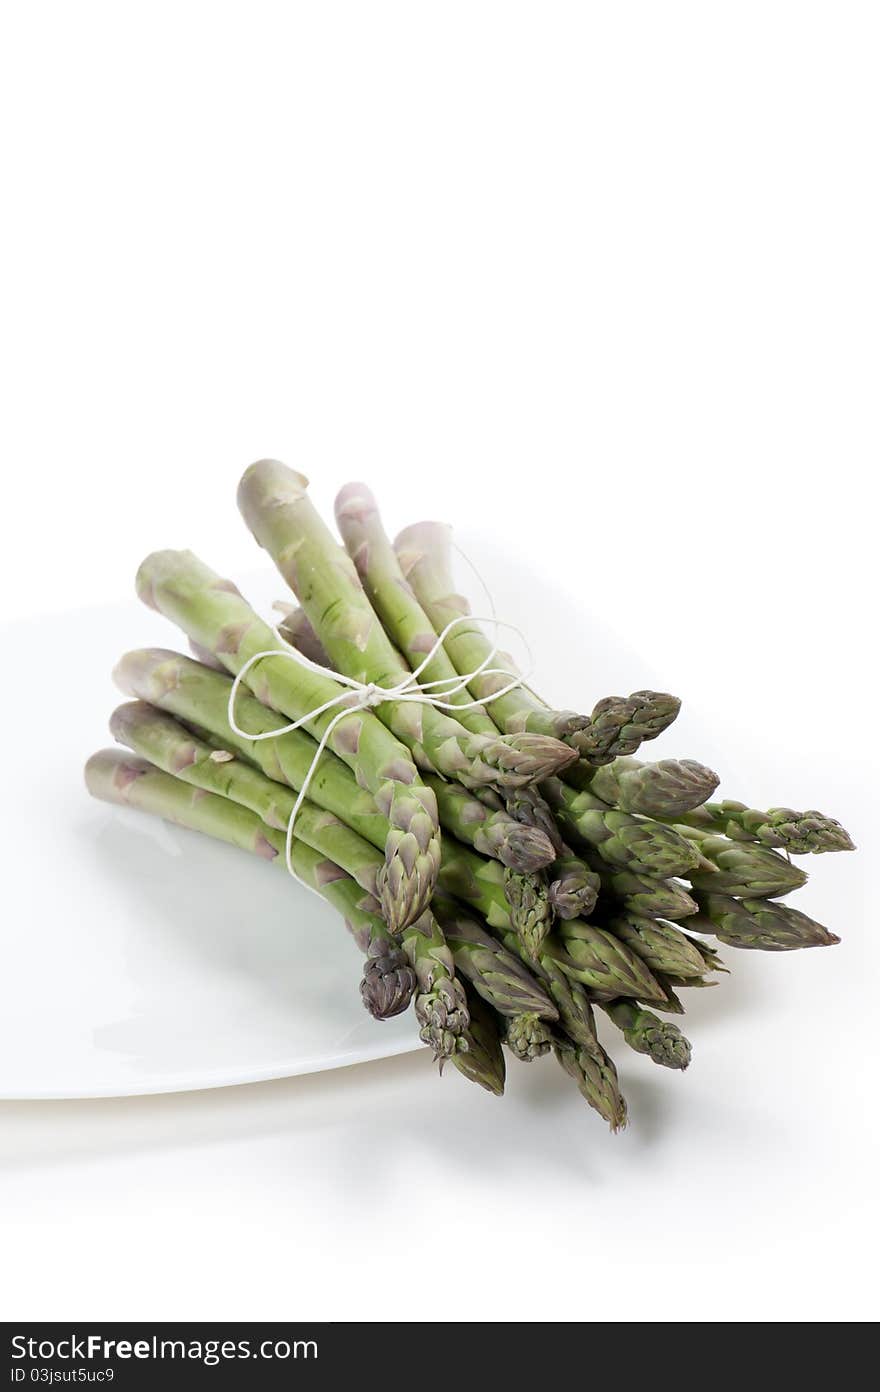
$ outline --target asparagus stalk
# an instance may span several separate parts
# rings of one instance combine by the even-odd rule
[[[690,827],[728,837],[733,840],[757,841],[766,846],[794,854],[855,850],[851,838],[839,822],[815,810],[797,812],[789,808],[772,808],[764,812],[748,808],[745,804],[729,800],[707,804],[679,816],[678,821]]]
[[[469,683],[472,694],[479,699],[491,699],[490,712],[497,725],[508,733],[528,730],[567,742],[582,759],[604,761],[621,752],[633,752],[643,738],[653,738],[674,719],[680,705],[675,698],[660,693],[640,692],[629,698],[607,698],[598,704],[590,718],[570,711],[551,711],[536,695],[523,686],[498,695],[510,678],[482,673]],[[451,529],[439,523],[420,523],[401,532],[394,543],[399,565],[435,632],[440,633],[452,620],[466,619],[470,612],[466,598],[455,593],[451,570]],[[476,621],[458,623],[443,642],[454,669],[460,674],[474,673],[488,658],[493,666],[514,670],[512,658],[506,653],[491,659],[493,645]]]
[[[588,862],[599,874],[604,892],[615,906],[620,906],[624,912],[676,921],[696,912],[696,902],[675,880],[666,880],[644,875],[639,875],[627,870],[615,870],[602,862],[601,858],[587,854]]]
[[[626,1127],[627,1111],[625,1100],[620,1092],[616,1071],[612,1062],[606,1057],[603,1063],[589,1050],[559,1038],[554,1045],[554,1051],[559,1062],[576,1084],[581,1093],[588,1102],[608,1123],[613,1133]]]
[[[546,880],[537,875],[524,875],[509,869],[504,873],[504,890],[510,909],[511,921],[530,958],[535,959],[553,923],[554,913]]]
[[[192,727],[199,727],[222,747],[236,752],[261,769],[266,776],[300,791],[318,752],[314,739],[303,730],[290,731],[270,740],[246,740],[236,735],[228,724],[227,713],[231,678],[208,670],[189,659],[164,649],[141,649],[125,654],[113,674],[121,689],[169,712]],[[502,810],[496,813],[459,786],[428,775],[426,780],[437,801],[443,827],[484,854],[494,853],[501,862],[526,872],[552,859],[552,847],[540,832],[517,823]],[[366,789],[359,787],[352,772],[333,754],[325,750],[316,766],[309,787],[309,797],[381,848],[389,837],[389,824]],[[282,721],[246,691],[237,698],[237,717],[240,728],[259,733],[283,728]]]
[[[540,829],[547,837],[559,857],[566,853],[566,848],[552,810],[546,799],[534,784],[524,788],[511,790],[506,793],[503,806],[510,816],[522,824]],[[500,801],[492,790],[482,790],[479,794],[481,800],[490,806],[501,806]]]
[[[713,771],[694,761],[665,759],[650,764],[627,758],[618,760],[592,773],[588,785],[589,790],[606,803],[631,813],[660,818],[672,818],[691,811],[706,801],[721,781]]]
[[[640,999],[663,999],[664,992],[642,959],[630,950],[628,946],[605,930],[594,925],[577,919],[559,921],[558,933],[567,958],[561,965],[567,974],[601,995],[612,997],[616,995],[630,996]],[[614,982],[624,983],[624,990],[615,990]]]
[[[366,593],[391,640],[403,654],[412,668],[419,666],[436,645],[438,634],[403,573],[394,548],[384,529],[374,496],[364,483],[350,483],[342,488],[336,499],[335,516],[344,545],[356,568]],[[500,730],[485,707],[475,705],[468,689],[454,690],[460,683],[460,674],[441,646],[423,672],[422,681],[443,683],[437,690],[450,692],[448,700],[462,708],[456,718],[473,733],[496,738]]]
[[[285,832],[296,802],[292,790],[271,780],[241,760],[227,756],[217,762],[217,751],[171,717],[142,701],[132,701],[118,707],[111,716],[110,729],[115,739],[163,771],[205,791],[228,798],[254,812],[268,827]],[[383,859],[373,846],[333,814],[304,799],[295,821],[296,837],[336,862],[368,893],[378,898],[378,882]]]
[[[466,1035],[468,1050],[453,1054],[452,1062],[462,1074],[496,1096],[503,1095],[506,1071],[499,1031],[499,1018],[474,990],[466,987],[467,1002],[470,1022]]]
[[[532,873],[551,863],[555,854],[553,844],[540,828],[517,821],[505,809],[494,810],[462,785],[427,774],[424,779],[436,796],[442,825],[461,840],[482,854],[498,860],[513,871],[523,874]]]
[[[565,847],[551,809],[534,784],[506,790],[504,798],[490,787],[467,791],[460,785],[426,775],[426,781],[437,794],[441,823],[478,850],[525,874],[547,865],[546,845],[562,856]],[[413,666],[417,666],[437,639],[400,570],[393,550],[383,532],[377,553],[369,544],[367,564],[360,539],[348,548],[391,637],[395,637]],[[282,637],[310,660],[324,666],[331,666],[305,613],[297,606],[287,606],[286,617],[278,628]],[[564,883],[552,883],[550,892],[558,897],[556,912],[589,913],[583,886],[566,877]],[[475,733],[499,734],[498,729],[484,707],[465,707],[457,718]],[[423,673],[423,680],[453,680],[458,676],[442,649]],[[384,576],[387,563],[388,579],[382,582],[383,605],[376,602],[380,589],[378,581],[372,588],[365,582],[371,570],[381,566]],[[477,825],[476,802],[482,802],[503,832],[499,833],[494,825]],[[509,817],[527,829],[527,839],[523,845],[506,826]],[[449,802],[459,800],[463,825],[451,825]],[[448,692],[452,701],[470,703],[470,692]],[[390,557],[382,551],[383,545],[390,550]]]
[[[632,1001],[617,1000],[605,1003],[602,1007],[622,1032],[628,1045],[636,1051],[647,1055],[658,1065],[674,1069],[685,1070],[691,1061],[691,1044],[674,1024],[661,1020]]]
[[[454,955],[457,969],[477,993],[500,1014],[506,1017],[532,1016],[552,1021],[558,1019],[558,1011],[545,990],[520,961],[491,933],[452,899],[438,894],[431,904]]]
[[[608,864],[642,874],[658,876],[662,878],[684,875],[698,864],[699,854],[692,842],[672,828],[657,822],[644,820],[608,805],[590,791],[577,791],[555,777],[541,786],[565,834],[577,844],[582,843],[594,847]]]
[[[639,914],[630,912],[614,915],[606,925],[609,931],[623,942],[642,959],[654,974],[665,973],[679,977],[702,976],[707,968],[705,959],[697,944],[673,924]]]
[[[408,752],[368,710],[357,710],[338,722],[329,737],[329,746],[353,771],[358,780],[375,798],[390,823],[380,893],[386,918],[393,931],[401,931],[421,915],[430,899],[439,863],[439,822],[434,795],[422,784]],[[138,593],[144,601],[180,625],[190,637],[222,659],[228,670],[236,674],[256,653],[277,650],[277,639],[234,588],[187,552],[156,552],[142,564],[137,577]],[[262,659],[247,671],[247,685],[261,701],[294,721],[309,715],[345,692],[337,683],[278,655]],[[308,720],[308,730],[317,738],[326,733],[334,715],[327,711]]]
[[[727,894],[696,892],[699,913],[691,922],[695,930],[712,934],[730,947],[774,951],[785,951],[817,946],[836,945],[841,939],[803,913],[772,901],[758,897],[738,899]]]
[[[257,541],[271,554],[281,573],[298,598],[332,664],[347,675],[379,689],[395,687],[412,675],[388,638],[363,590],[349,555],[339,547],[308,499],[306,478],[276,461],[264,460],[248,467],[238,487],[239,508]],[[541,779],[569,764],[575,755],[558,741],[537,734],[506,738],[474,734],[444,712],[428,704],[389,699],[375,706],[377,715],[410,750],[420,767],[475,787],[483,785],[515,786]]]
[[[118,709],[111,722],[113,733],[121,741],[168,772],[207,791],[232,798],[265,819],[275,828],[285,827],[295,802],[291,793],[233,757],[215,763],[213,750],[170,718],[143,702],[132,702]],[[500,942],[448,900],[435,899],[441,926],[452,930],[452,937],[445,935],[457,967],[491,1005],[502,1015],[557,1018],[557,1011],[546,993]],[[381,858],[368,842],[332,815],[304,800],[296,822],[297,835],[317,850],[326,854],[369,893],[374,893]],[[415,968],[423,955],[430,967],[442,954],[442,944],[429,915],[405,934],[404,943],[411,946]],[[537,1043],[537,1031],[521,1024],[518,1038],[525,1038],[526,1030],[533,1045]],[[446,1025],[441,1022],[441,1037]]]
[[[693,888],[707,892],[747,897],[774,898],[788,893],[806,884],[807,874],[775,851],[753,842],[731,841],[726,838],[689,829],[689,835],[696,840],[701,855],[708,864],[690,872],[688,877]]]

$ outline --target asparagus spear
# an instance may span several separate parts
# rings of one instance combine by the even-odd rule
[[[509,733],[526,729],[568,742],[580,758],[602,762],[624,752],[633,752],[643,738],[654,738],[676,715],[680,706],[676,699],[660,693],[640,692],[629,698],[606,698],[595,707],[592,718],[569,711],[551,711],[534,693],[522,686],[498,695],[510,678],[481,673],[469,683],[472,694],[480,699],[491,699],[489,710],[497,725]],[[436,633],[441,631],[453,620],[466,619],[471,612],[466,599],[455,593],[451,569],[451,529],[439,523],[420,523],[401,532],[394,543],[399,565]],[[454,669],[462,675],[474,672],[489,659],[491,666],[515,670],[509,654],[497,654],[498,660],[491,658],[493,645],[476,621],[458,623],[443,642]]]
[[[198,788],[228,798],[254,812],[268,827],[285,832],[296,801],[291,789],[276,783],[235,756],[216,761],[216,750],[167,715],[143,701],[132,701],[118,707],[111,716],[110,729],[115,739],[162,770]],[[297,838],[335,861],[368,893],[378,898],[378,881],[383,859],[373,846],[333,814],[304,799],[295,823]]]
[[[132,758],[113,751],[103,751],[88,762],[85,778],[91,792],[107,801],[123,802],[235,844],[284,865],[285,834],[261,820],[253,810],[215,792],[188,791],[188,784],[141,758]],[[420,985],[415,1004],[421,1037],[441,1060],[463,1047],[461,1042],[468,1020],[463,991],[455,976],[453,957],[432,914],[425,912],[402,935],[402,943]],[[363,899],[363,890],[333,855],[351,855],[351,832],[334,823],[309,828],[319,844],[309,848],[321,858],[327,883],[319,888],[327,898],[353,893],[336,883],[343,880],[355,885],[362,904],[378,919],[379,905],[373,898]],[[301,838],[293,838],[292,863],[298,875],[306,843]],[[355,863],[360,871],[370,849],[364,841],[356,852]],[[304,857],[308,869],[302,877],[309,881],[309,857]],[[375,868],[381,858],[373,854]],[[235,760],[223,766],[228,770]]]
[[[118,708],[110,723],[116,738],[169,773],[210,792],[227,797],[249,808],[274,828],[286,827],[294,802],[292,793],[232,756],[215,763],[214,751],[176,721],[139,700]],[[558,1013],[547,995],[501,943],[448,900],[435,899],[442,928],[450,928],[454,936],[446,938],[457,966],[494,1008],[504,1015],[517,1016],[528,1013],[555,1019]],[[296,824],[297,837],[329,857],[369,893],[374,893],[381,857],[368,842],[332,815],[304,800]],[[428,915],[404,934],[404,943],[411,949],[417,970],[420,956],[426,956],[429,966],[441,955],[442,943]]]
[[[691,811],[706,801],[718,785],[720,779],[713,771],[694,761],[666,759],[647,764],[633,759],[619,759],[595,771],[589,779],[589,790],[606,803],[631,813],[660,818],[672,818]]]
[[[609,864],[641,874],[669,877],[684,875],[698,864],[699,854],[692,843],[673,829],[658,822],[641,820],[630,813],[611,807],[590,791],[579,792],[555,778],[546,781],[542,786],[547,799],[555,810],[564,833],[577,844],[584,843],[595,848]]]
[[[766,811],[758,811],[736,801],[724,800],[716,803],[708,803],[680,816],[677,820],[691,827],[726,836],[733,840],[757,841],[766,846],[795,854],[803,854],[854,850],[854,843],[839,822],[815,810],[797,812],[789,808],[772,808]]]
[[[273,780],[301,790],[318,751],[314,741],[304,730],[289,731],[271,740],[256,741],[239,738],[228,724],[227,713],[231,678],[208,670],[192,660],[163,649],[139,649],[125,655],[115,669],[114,678],[122,690],[162,708],[193,727],[199,727],[224,748],[240,753]],[[495,812],[459,786],[427,775],[427,781],[438,800],[440,819],[446,829],[485,854],[495,854],[502,862],[524,871],[536,868],[553,858],[548,839],[535,829],[517,823],[503,811]],[[360,788],[351,772],[332,753],[323,752],[309,784],[309,796],[381,848],[389,835],[389,824],[366,789]],[[258,733],[283,728],[281,720],[245,691],[237,698],[237,717],[240,727]]]
[[[481,859],[462,846],[451,844],[447,837],[439,880],[443,893],[477,909],[493,931],[499,932],[505,945],[517,952],[531,966],[540,966],[542,973],[549,955],[568,977],[610,997],[635,993],[641,999],[661,998],[663,993],[643,962],[625,945],[602,930],[576,920],[560,923],[558,928],[566,933],[579,933],[589,947],[578,948],[578,961],[573,957],[555,933],[548,934],[540,947],[536,964],[516,930],[503,882],[506,873],[497,863]]]
[[[681,703],[678,697],[649,690],[633,692],[629,697],[608,697],[598,702],[594,708],[588,725],[574,735],[572,742],[586,767],[599,767],[619,757],[633,754],[643,742],[657,737],[677,717]]]
[[[243,516],[258,542],[267,549],[299,600],[332,664],[351,677],[379,688],[393,688],[411,674],[381,626],[363,590],[351,560],[333,538],[307,497],[307,479],[274,460],[262,460],[246,469],[239,486],[238,499]],[[575,756],[558,741],[534,734],[506,738],[473,734],[460,723],[432,705],[391,699],[375,706],[378,716],[411,751],[421,767],[472,786],[490,785],[513,786],[538,780],[566,766]]]
[[[566,850],[551,809],[534,784],[505,789],[504,799],[495,789],[485,787],[471,791],[428,775],[425,779],[437,794],[441,822],[466,842],[486,854],[495,855],[511,868],[527,874],[547,863],[545,853],[548,842],[559,856]],[[385,537],[384,543],[390,550],[390,558],[379,549],[379,562],[370,547],[370,565],[363,569],[363,551],[359,542],[356,550],[349,549],[363,579],[373,566],[388,564],[389,582],[383,582],[384,606],[377,604],[378,582],[374,590],[366,586],[392,637],[396,636],[411,663],[416,667],[437,639],[398,566],[396,555]],[[302,608],[288,605],[279,633],[292,646],[319,665],[331,666]],[[480,801],[504,829],[497,852],[494,845],[495,827],[475,827],[471,836],[460,826],[450,825],[448,802],[469,791],[470,802],[461,804],[462,813],[467,812],[467,829],[477,820],[475,804]],[[588,913],[583,886],[566,877],[565,882],[551,884],[551,893],[558,897],[557,913],[568,905],[573,913]],[[457,714],[462,723],[475,733],[499,734],[498,729],[484,707],[466,707]],[[448,680],[458,675],[442,649],[424,671],[423,680]],[[529,838],[524,849],[507,827],[505,813],[541,839]],[[470,692],[448,692],[451,701],[470,702]],[[393,598],[404,614],[403,620],[388,616],[397,612],[391,602]]]
[[[575,1045],[564,1039],[558,1039],[554,1045],[554,1051],[559,1062],[575,1083],[588,1103],[597,1110],[609,1124],[613,1133],[626,1127],[627,1117],[626,1103],[619,1089],[616,1069],[606,1054],[604,1063],[598,1060],[590,1050]]]
[[[546,992],[521,962],[491,933],[454,901],[445,896],[436,895],[432,906],[454,955],[457,969],[471,985],[499,1014],[509,1017],[528,1015],[553,1021],[558,1018],[558,1011]]]
[[[690,872],[688,878],[695,889],[736,896],[771,898],[786,894],[806,883],[807,874],[773,850],[753,842],[731,841],[726,838],[689,829],[689,833],[696,841],[701,855],[708,864]]]
[[[494,810],[462,785],[427,774],[424,779],[436,796],[442,825],[456,836],[482,854],[498,860],[513,871],[525,874],[535,872],[553,861],[555,853],[551,841],[540,828],[517,821],[504,809]]]
[[[619,905],[624,912],[676,921],[696,912],[695,900],[674,880],[666,880],[644,875],[638,875],[628,870],[616,870],[602,863],[600,858],[588,855],[589,864],[599,873],[604,891],[615,905]]]
[[[643,960],[630,950],[628,946],[603,929],[580,920],[561,920],[558,926],[558,934],[566,955],[566,960],[560,963],[567,974],[598,993],[612,997],[616,995],[630,996],[640,999],[662,999],[664,993]],[[615,982],[625,984],[622,990],[615,989]]]
[[[438,634],[403,573],[394,548],[384,530],[374,496],[364,483],[349,483],[338,493],[335,506],[336,521],[345,546],[357,570],[364,588],[390,639],[404,655],[412,668],[418,667],[437,644]],[[423,672],[423,682],[443,682],[443,687],[434,689],[450,691],[449,700],[462,708],[456,715],[463,725],[474,733],[496,738],[500,730],[485,707],[476,706],[468,689],[454,690],[460,683],[460,674],[441,646]]]
[[[707,969],[706,962],[696,943],[672,924],[636,913],[618,913],[610,918],[606,926],[611,933],[629,946],[647,965],[653,973],[667,973],[680,977],[701,976]]]
[[[566,849],[558,826],[549,803],[535,785],[530,785],[524,788],[506,791],[503,806],[511,817],[525,825],[540,829],[547,836],[558,856],[565,854]],[[490,806],[500,806],[500,801],[495,793],[490,790],[482,790],[479,794],[480,799]]]
[[[499,1033],[499,1017],[481,999],[475,991],[466,987],[467,1002],[470,1022],[466,1035],[468,1050],[453,1054],[452,1062],[462,1074],[495,1095],[501,1096],[504,1091],[506,1069]]]
[[[772,901],[758,897],[738,899],[727,894],[704,893],[698,891],[696,895],[700,913],[690,922],[697,931],[710,933],[730,947],[776,951],[784,951],[816,946],[836,945],[841,939],[803,913]]]
[[[353,771],[358,779],[375,797],[390,825],[380,892],[387,923],[398,932],[421,915],[430,900],[439,862],[439,823],[434,795],[422,783],[407,751],[368,710],[358,710],[338,722],[329,737],[329,746]],[[180,625],[188,635],[221,658],[229,671],[236,673],[257,653],[277,649],[277,639],[234,588],[187,552],[156,552],[142,564],[137,577],[138,593],[144,601]],[[277,655],[257,662],[247,673],[247,684],[262,702],[295,721],[338,698],[344,689],[335,682]],[[309,720],[308,728],[316,738],[326,732],[333,717],[328,711]]]
[[[691,1045],[674,1024],[661,1020],[632,1001],[616,1000],[605,1003],[602,1007],[622,1032],[626,1041],[635,1051],[648,1055],[655,1063],[668,1068],[683,1070],[687,1068],[691,1060]]]
[[[554,914],[546,881],[537,875],[526,875],[507,869],[504,875],[504,890],[510,909],[511,922],[531,958],[535,958],[552,925]]]

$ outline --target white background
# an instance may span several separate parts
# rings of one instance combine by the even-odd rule
[[[853,3],[627,4],[186,4],[7,4],[0,30],[2,502],[0,605],[8,616],[34,616],[126,595],[140,555],[159,545],[189,545],[226,571],[253,564],[254,551],[233,504],[236,476],[250,460],[271,453],[307,471],[322,505],[348,477],[371,480],[394,527],[426,514],[481,524],[522,557],[522,584],[537,569],[582,597],[584,622],[621,632],[634,653],[632,687],[648,672],[686,698],[686,711],[659,751],[717,760],[733,796],[826,808],[852,827],[861,855],[815,860],[808,907],[844,935],[840,949],[798,957],[737,955],[734,979],[694,1006],[695,1064],[684,1078],[624,1060],[633,1126],[611,1139],[549,1062],[516,1071],[501,1103],[413,1056],[314,1078],[135,1101],[6,1105],[2,1111],[4,1256],[0,1300],[3,1317],[865,1319],[875,1316],[878,905],[866,896],[876,843],[876,508],[878,328],[877,7]],[[11,859],[4,909],[38,931]],[[605,693],[586,646],[583,702]],[[7,651],[3,679],[28,685]]]

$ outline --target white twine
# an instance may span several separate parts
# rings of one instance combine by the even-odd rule
[[[285,843],[285,858],[288,872],[308,889],[318,892],[296,872],[293,863],[294,827],[315,771],[337,725],[354,711],[371,709],[387,701],[427,705],[449,713],[483,706],[524,684],[524,677],[506,668],[489,666],[498,652],[497,636],[503,627],[519,636],[528,656],[527,677],[532,669],[532,655],[527,639],[518,627],[498,618],[488,587],[472,562],[456,547],[478,581],[487,599],[491,614],[487,619],[469,614],[456,616],[445,626],[428,653],[415,669],[394,686],[386,687],[370,682],[365,683],[312,661],[284,639],[275,627],[270,625],[280,647],[257,652],[247,660],[234,678],[228,699],[227,716],[230,727],[239,738],[255,741],[273,739],[299,729],[330,711],[335,711],[318,741],[315,754],[298,793],[287,824]],[[347,688],[301,717],[274,730],[252,733],[240,728],[235,717],[235,702],[242,682],[255,664],[269,656],[288,659],[321,676],[328,677]],[[490,623],[495,627],[496,641],[481,664],[468,674],[420,682],[421,675],[443,648],[446,637],[456,626],[466,622]],[[445,699],[460,692],[480,675],[510,678],[505,686],[482,698],[459,703]]]

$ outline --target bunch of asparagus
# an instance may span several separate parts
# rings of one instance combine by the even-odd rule
[[[530,689],[498,671],[508,667],[452,582],[450,529],[434,522],[411,526],[390,542],[369,489],[359,483],[343,487],[335,507],[342,548],[309,501],[306,478],[274,461],[261,461],[244,472],[237,499],[246,522],[294,594],[277,632],[255,613],[236,587],[188,552],[157,551],[142,563],[136,580],[139,596],[184,630],[192,655],[161,649],[135,649],[117,664],[115,681],[130,699],[113,713],[110,731],[123,748],[100,751],[85,766],[90,793],[206,833],[289,869],[338,909],[366,959],[360,989],[364,1005],[378,1021],[414,1007],[422,1039],[436,1056],[497,1095],[505,1088],[505,1049],[524,1062],[552,1051],[590,1104],[617,1130],[627,1119],[615,1066],[596,1034],[596,1009],[609,1017],[627,1045],[665,1067],[686,1069],[692,1048],[670,1016],[684,1013],[679,991],[707,985],[723,965],[708,937],[731,947],[777,951],[836,943],[833,933],[779,900],[807,880],[789,856],[853,848],[841,824],[821,814],[709,800],[719,784],[715,773],[693,760],[639,761],[632,756],[676,719],[678,700],[653,690],[599,700],[588,715],[549,709]],[[433,703],[401,694],[418,670],[417,694],[430,693]],[[237,673],[242,678],[230,721],[230,698]]]

